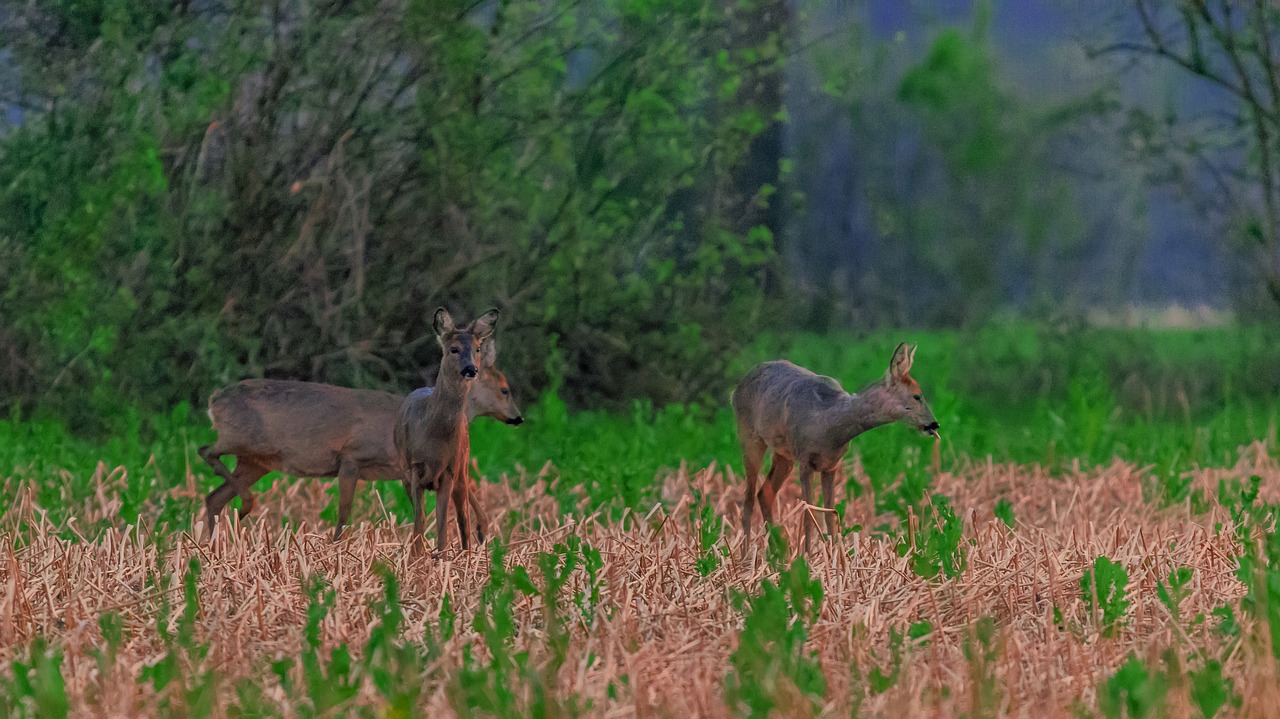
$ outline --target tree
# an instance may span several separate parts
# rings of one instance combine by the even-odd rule
[[[572,0],[410,0],[374,3],[322,0],[260,4],[235,0],[155,5],[119,0],[70,3],[0,3],[3,33],[32,111],[0,144],[0,259],[9,261],[0,295],[0,336],[21,355],[0,374],[0,406],[45,407],[100,425],[122,403],[161,408],[179,400],[198,402],[220,382],[262,375],[404,389],[422,384],[439,356],[430,335],[430,310],[440,304],[467,318],[492,305],[503,309],[499,362],[523,388],[537,392],[562,374],[566,399],[582,406],[648,397],[659,403],[720,395],[727,361],[758,319],[773,251],[771,234],[734,213],[762,188],[737,171],[764,125],[753,99],[726,93],[747,71],[762,72],[782,61],[733,34],[719,0],[576,2]]]
[[[1245,239],[1249,262],[1272,300],[1280,304],[1280,6],[1268,0],[1183,0],[1175,3],[1158,0],[1132,0],[1132,26],[1122,28],[1120,40],[1094,50],[1096,56],[1119,53],[1136,59],[1153,58],[1176,67],[1218,90],[1226,98],[1225,111],[1212,120],[1219,143],[1208,141],[1201,127],[1190,131],[1187,137],[1163,136],[1174,123],[1172,119],[1160,120],[1135,111],[1135,130],[1142,148],[1164,160],[1185,160],[1207,170],[1241,232],[1234,235]],[[1239,141],[1247,150],[1243,153],[1232,151]],[[1179,179],[1195,182],[1184,173]]]

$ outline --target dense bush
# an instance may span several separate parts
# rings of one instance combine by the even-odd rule
[[[775,80],[781,59],[778,33],[741,31],[777,2],[740,3],[729,13],[710,0],[658,3],[624,0],[585,4],[424,0],[384,3],[138,3],[97,0],[88,2],[3,3],[4,35],[28,105],[22,122],[0,140],[0,367],[0,408],[23,413],[41,406],[89,427],[110,421],[122,398],[142,407],[166,407],[243,376],[278,376],[397,388],[421,384],[437,357],[427,317],[440,304],[465,317],[492,305],[503,309],[502,363],[522,385],[540,387],[559,374],[568,401],[592,404],[646,396],[661,402],[692,399],[724,386],[723,357],[761,312],[761,288],[773,257],[773,232],[758,220],[778,174],[743,171],[755,138],[776,123],[775,99],[757,90]]]

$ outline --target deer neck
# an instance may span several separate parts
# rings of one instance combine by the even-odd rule
[[[859,393],[847,395],[838,406],[833,409],[830,433],[837,443],[844,444],[865,431],[896,421],[889,408],[890,400],[879,385],[873,385]]]
[[[448,371],[442,366],[438,374],[433,395],[437,406],[451,410],[456,409],[456,413],[465,417],[467,408],[471,382],[462,379],[456,371]]]

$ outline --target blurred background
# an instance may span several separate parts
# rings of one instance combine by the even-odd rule
[[[500,307],[499,364],[526,399],[553,389],[570,407],[609,409],[644,402],[720,405],[745,360],[774,355],[805,337],[882,338],[886,364],[894,329],[949,332],[949,389],[959,395],[1069,391],[1057,374],[1080,357],[1051,347],[1111,347],[1087,372],[1110,387],[1106,398],[1149,412],[1181,411],[1237,393],[1273,397],[1280,388],[1280,354],[1267,331],[1280,302],[1280,8],[1228,0],[936,0],[405,0],[217,1],[64,0],[1,3],[0,102],[0,411],[15,419],[48,414],[82,431],[100,431],[130,413],[201,405],[215,386],[260,375],[404,390],[432,382],[440,353],[430,332],[431,310],[442,304],[464,319]],[[1141,336],[1105,332],[1134,327],[1231,331],[1167,345],[1158,359]],[[1002,361],[1009,372],[979,376]]]

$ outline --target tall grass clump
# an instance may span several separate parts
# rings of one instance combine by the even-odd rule
[[[738,637],[738,647],[730,656],[730,669],[724,685],[726,703],[735,713],[761,719],[776,714],[789,716],[816,715],[826,691],[826,680],[815,654],[807,644],[809,634],[821,610],[823,595],[821,583],[812,577],[806,559],[797,558],[778,574],[777,583],[765,578],[758,592],[751,596],[739,595],[735,603],[744,614],[744,626]],[[775,527],[769,538],[771,564],[778,565],[787,549]]]

